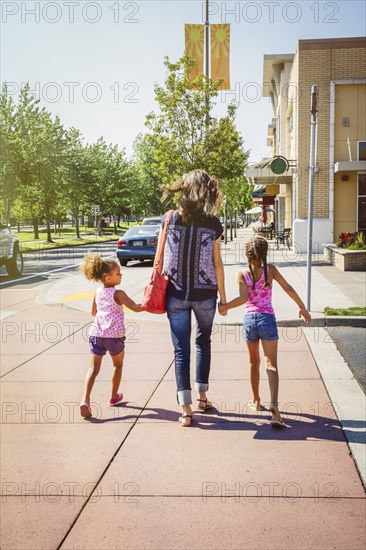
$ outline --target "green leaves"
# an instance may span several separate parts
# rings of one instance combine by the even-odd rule
[[[212,116],[221,83],[214,83],[203,74],[192,81],[189,77],[190,71],[195,62],[186,53],[176,63],[172,63],[166,57],[164,63],[168,71],[164,86],[155,85],[155,97],[160,109],[158,113],[151,113],[147,115],[145,124],[148,129],[147,135],[140,139],[138,146],[149,153],[140,158],[140,172],[152,174],[162,184],[170,184],[192,169],[200,168],[219,178],[231,203],[237,201],[241,203],[246,196],[247,185],[244,175],[248,154],[244,149],[243,139],[235,125],[236,108],[234,104],[229,105],[226,116],[219,118]],[[233,181],[241,183],[233,186]]]

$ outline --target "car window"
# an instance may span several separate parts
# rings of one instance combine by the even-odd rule
[[[158,234],[159,230],[159,226],[156,225],[152,226],[138,226],[128,229],[124,235],[125,237],[144,236],[152,236]]]
[[[143,225],[155,225],[160,224],[161,219],[159,218],[155,218],[151,219],[148,219],[144,220]]]

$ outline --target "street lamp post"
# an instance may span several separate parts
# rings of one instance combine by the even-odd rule
[[[313,85],[311,89],[311,124],[310,147],[309,185],[308,223],[307,255],[307,310],[309,311],[311,307],[311,289],[312,245],[313,221],[313,206],[314,184],[314,179],[316,160],[316,142],[317,120],[317,86]]]
[[[237,212],[238,210],[236,206],[235,208],[235,219],[234,234],[235,238],[237,238]]]

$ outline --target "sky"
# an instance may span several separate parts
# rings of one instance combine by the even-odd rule
[[[165,55],[175,62],[184,52],[184,23],[200,23],[204,21],[204,2],[199,0],[91,1],[78,0],[52,1],[1,1],[1,83],[8,82],[8,91],[15,99],[23,83],[28,81],[36,96],[51,113],[59,115],[64,126],[79,128],[87,143],[93,143],[101,136],[109,143],[116,144],[130,156],[133,142],[138,133],[147,131],[144,125],[146,114],[159,110],[154,98],[154,83],[163,84],[166,74],[163,62]],[[209,1],[210,23],[231,23],[231,52],[230,71],[232,91],[221,92],[217,100],[216,114],[223,117],[230,102],[234,100],[239,103],[236,124],[244,139],[245,149],[250,150],[250,162],[256,162],[270,154],[267,144],[267,127],[273,115],[270,99],[262,95],[263,71],[263,54],[295,53],[299,39],[366,36],[366,4],[365,0],[312,1]]]

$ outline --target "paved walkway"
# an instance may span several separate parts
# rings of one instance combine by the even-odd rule
[[[280,406],[288,427],[280,432],[270,427],[268,409],[256,414],[246,406],[250,396],[246,354],[239,326],[215,324],[213,339],[213,357],[209,395],[217,408],[210,414],[195,413],[193,428],[183,429],[178,423],[171,341],[166,320],[128,314],[127,350],[122,387],[125,397],[122,406],[111,409],[106,404],[110,387],[111,363],[107,357],[93,392],[93,420],[87,423],[78,416],[78,405],[88,362],[87,327],[91,316],[85,311],[68,308],[78,304],[57,299],[58,307],[37,303],[40,297],[36,291],[9,289],[2,292],[2,381],[1,452],[2,474],[1,541],[3,550],[43,549],[84,550],[137,549],[166,550],[177,549],[286,550],[303,549],[363,549],[366,541],[364,522],[365,498],[363,486],[345,437],[353,439],[357,449],[361,448],[365,419],[351,400],[353,380],[331,342],[324,342],[322,330],[280,327],[279,359],[280,371]],[[288,280],[302,293],[294,281],[301,281],[304,266],[284,265]],[[356,282],[343,282],[342,301],[355,306]],[[278,301],[278,309],[283,317],[296,315],[296,306]],[[262,401],[268,406],[269,394],[265,371],[262,367]],[[227,282],[239,267],[226,256]],[[317,307],[334,297],[330,291],[326,298],[314,288]],[[60,287],[43,291],[41,300],[49,300]],[[65,296],[76,290],[72,276]],[[339,396],[329,395],[323,381]],[[234,295],[235,287],[228,284],[228,295]],[[318,277],[325,277],[321,265]]]

